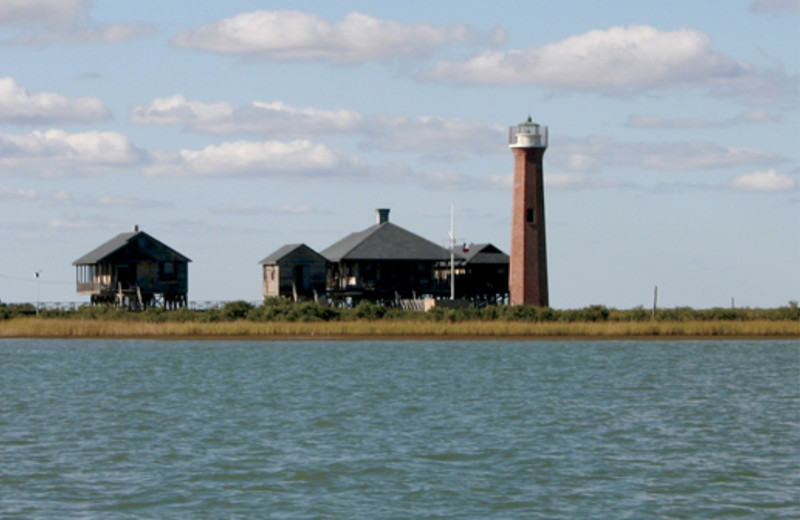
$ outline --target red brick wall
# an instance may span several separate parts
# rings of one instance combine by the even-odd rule
[[[543,162],[544,148],[514,148],[512,150],[514,157],[514,173],[512,211],[512,230],[509,283],[510,299],[512,305],[525,304],[539,306],[549,306],[547,271],[543,174]]]

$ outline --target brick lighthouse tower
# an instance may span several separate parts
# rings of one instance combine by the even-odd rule
[[[534,123],[529,116],[526,122],[509,128],[509,146],[513,152],[514,162],[512,220],[512,232],[509,281],[510,301],[512,305],[526,304],[537,306],[549,306],[546,246],[543,171],[543,156],[547,146],[548,136],[547,127]]]

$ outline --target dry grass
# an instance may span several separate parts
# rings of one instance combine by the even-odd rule
[[[187,322],[139,322],[95,320],[17,318],[0,322],[0,337],[59,338],[199,338],[220,339],[227,338],[250,339],[319,338],[468,338],[483,339],[524,338],[692,338],[729,337],[800,338],[800,322],[787,320],[659,322],[584,322],[570,323],[550,322],[540,323],[505,321],[428,322],[422,321],[407,322],[390,320],[329,322],[261,322],[239,321],[209,323]]]

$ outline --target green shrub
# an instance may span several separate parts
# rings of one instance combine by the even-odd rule
[[[5,320],[19,317],[34,316],[36,315],[36,307],[31,304],[0,304],[0,320]]]
[[[800,308],[797,301],[790,301],[788,305],[774,309],[766,309],[762,311],[764,319],[781,320],[800,320]]]
[[[557,320],[564,322],[601,322],[608,321],[610,315],[610,311],[607,307],[600,305],[592,305],[588,307],[580,309],[569,309],[556,312]]]
[[[450,309],[443,307],[435,306],[429,310],[425,314],[429,321],[440,322],[453,322],[460,321],[457,318],[457,311],[454,309]]]
[[[270,298],[265,300],[261,306],[249,309],[246,318],[252,321],[330,321],[338,319],[341,312],[339,309],[314,302],[292,302],[288,300],[276,298]]]
[[[124,309],[102,305],[87,305],[81,307],[74,313],[74,317],[79,319],[100,320],[98,319],[113,320],[129,320],[132,313]]]
[[[163,309],[159,307],[155,308],[151,307],[145,310],[139,314],[138,318],[143,321],[150,322],[167,322],[170,318],[168,312]]]
[[[375,304],[370,302],[362,301],[355,306],[344,313],[343,317],[356,319],[375,320],[381,319],[387,314],[388,307]]]
[[[641,306],[626,310],[611,309],[601,305],[593,305],[584,308],[556,310],[551,308],[522,305],[510,306],[506,305],[449,309],[437,306],[426,312],[410,311],[369,302],[362,302],[349,310],[313,302],[294,302],[284,298],[266,298],[262,304],[257,306],[242,300],[228,302],[220,307],[205,310],[149,308],[143,311],[132,311],[104,305],[83,305],[75,309],[40,310],[41,318],[72,318],[77,319],[158,322],[216,322],[246,319],[252,321],[329,321],[388,320],[416,322],[422,321],[443,322],[486,321],[554,322],[643,322],[653,319],[652,311]],[[686,307],[656,309],[656,321],[673,321],[677,322],[704,321],[800,320],[800,309],[797,302],[793,301],[782,307],[765,309],[753,308],[727,308],[719,307],[698,310]],[[37,315],[33,304],[0,304],[0,321]]]
[[[547,312],[543,312],[543,308],[527,305],[517,305],[513,306],[504,307],[500,313],[501,319],[516,321],[541,321],[542,316]]]
[[[219,311],[221,319],[225,321],[233,321],[246,318],[248,316],[249,312],[253,310],[254,306],[246,301],[240,300],[225,303]]]

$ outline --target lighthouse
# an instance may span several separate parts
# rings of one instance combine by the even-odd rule
[[[546,246],[543,165],[543,158],[548,142],[548,127],[534,123],[529,116],[527,122],[509,128],[509,143],[514,159],[512,215],[512,231],[509,282],[510,304],[515,305],[524,304],[538,306],[549,306]]]

